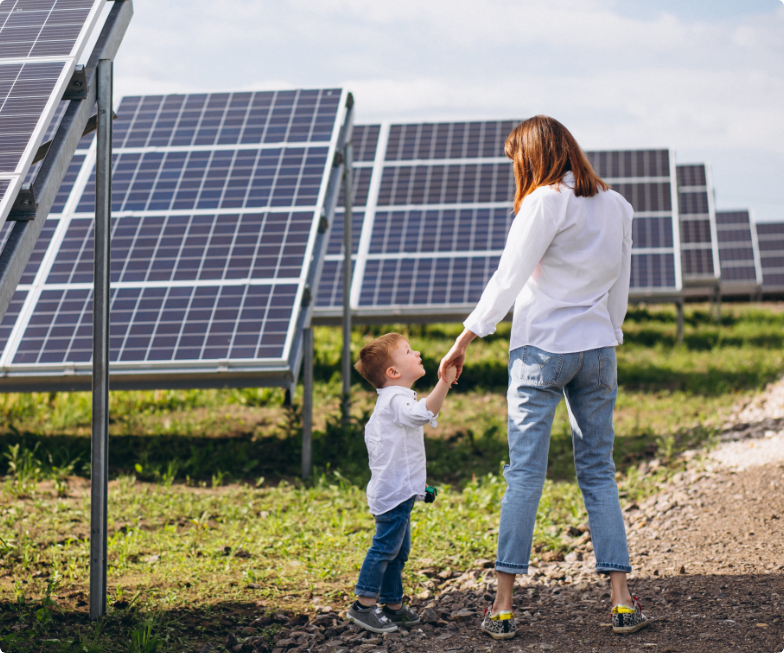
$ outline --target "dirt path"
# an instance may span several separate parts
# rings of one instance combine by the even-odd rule
[[[442,653],[524,651],[554,651],[574,653],[636,651],[707,653],[729,652],[780,653],[784,645],[784,463],[753,467],[739,473],[723,469],[679,474],[664,490],[641,505],[627,510],[634,573],[629,581],[651,620],[651,627],[632,635],[616,636],[609,626],[609,586],[592,572],[591,544],[586,536],[566,561],[540,565],[533,576],[520,577],[514,600],[519,629],[516,639],[497,643],[481,633],[478,626],[481,613],[493,594],[492,570],[478,567],[444,584],[435,600],[412,600],[429,623],[380,639],[346,624],[335,614],[323,614],[302,629],[284,629],[272,653],[315,651],[323,653],[427,651]],[[237,645],[236,651],[254,651]]]

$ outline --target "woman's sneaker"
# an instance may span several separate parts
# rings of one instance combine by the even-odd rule
[[[633,607],[622,605],[617,605],[612,608],[612,624],[614,632],[625,634],[635,632],[649,625],[649,621],[642,612],[638,598],[634,595],[632,598]]]
[[[492,613],[492,606],[485,609],[484,616],[481,625],[482,630],[496,640],[510,639],[516,636],[516,621],[511,611],[501,611],[495,614]]]
[[[377,605],[365,608],[357,607],[356,603],[351,606],[347,612],[347,616],[348,620],[371,632],[378,633],[388,633],[396,631],[399,628],[383,613],[382,608]]]
[[[412,626],[420,623],[421,621],[419,615],[407,606],[401,606],[401,608],[397,610],[392,610],[385,606],[384,605],[383,610],[384,615],[393,623],[399,626],[406,627]]]

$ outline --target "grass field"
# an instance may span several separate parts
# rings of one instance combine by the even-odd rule
[[[299,416],[297,408],[284,408],[279,390],[116,392],[111,397],[109,564],[110,613],[98,632],[85,626],[89,519],[89,394],[1,395],[0,472],[5,473],[0,498],[0,647],[16,651],[187,650],[227,620],[237,624],[264,609],[287,607],[299,611],[315,604],[341,606],[346,600],[373,529],[362,491],[368,475],[361,427],[376,394],[357,377],[354,382],[353,424],[344,429],[338,420],[340,335],[338,329],[317,329],[315,476],[306,486],[299,482]],[[616,461],[624,501],[653,492],[657,481],[676,467],[678,452],[708,442],[732,407],[784,373],[784,313],[781,305],[725,305],[721,325],[714,324],[703,305],[687,306],[684,345],[675,345],[675,312],[667,308],[633,308],[624,327],[627,342],[618,350],[619,396],[616,417]],[[412,559],[406,581],[407,592],[426,591],[428,579],[416,572],[426,567],[448,570],[465,569],[475,558],[493,558],[499,501],[505,487],[498,473],[507,456],[505,410],[507,324],[494,336],[472,345],[460,385],[447,399],[438,428],[426,430],[430,480],[443,488],[435,506],[417,505]],[[538,550],[568,549],[567,530],[585,520],[573,472],[568,424],[562,403],[554,423],[547,483],[534,539]],[[353,350],[380,332],[393,329],[405,332],[422,353],[427,373],[417,390],[427,392],[441,358],[459,331],[458,325],[355,329]],[[656,458],[660,472],[641,481],[637,467]]]

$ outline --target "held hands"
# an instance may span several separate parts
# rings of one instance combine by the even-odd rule
[[[450,387],[456,383],[457,375],[457,368],[453,365],[446,368],[442,374],[439,368],[439,378],[445,382]],[[441,365],[443,366],[443,361]]]
[[[438,373],[439,379],[444,379],[450,386],[457,381],[461,375],[466,353],[465,348],[460,348],[456,343],[441,361]]]
[[[465,359],[467,346],[478,336],[466,328],[457,339],[450,350],[440,363],[438,375],[439,379],[443,379],[450,385],[457,382],[462,372]],[[454,369],[454,378],[445,376]]]

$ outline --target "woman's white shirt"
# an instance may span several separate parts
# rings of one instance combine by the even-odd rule
[[[563,178],[561,184],[538,188],[525,198],[512,224],[498,269],[487,285],[477,306],[463,324],[480,338],[492,334],[514,304],[510,349],[531,345],[552,353],[571,353],[621,344],[623,340],[621,326],[626,313],[630,281],[633,208],[621,195],[614,191],[600,191],[593,197],[578,197],[573,193],[574,177],[570,171]]]

